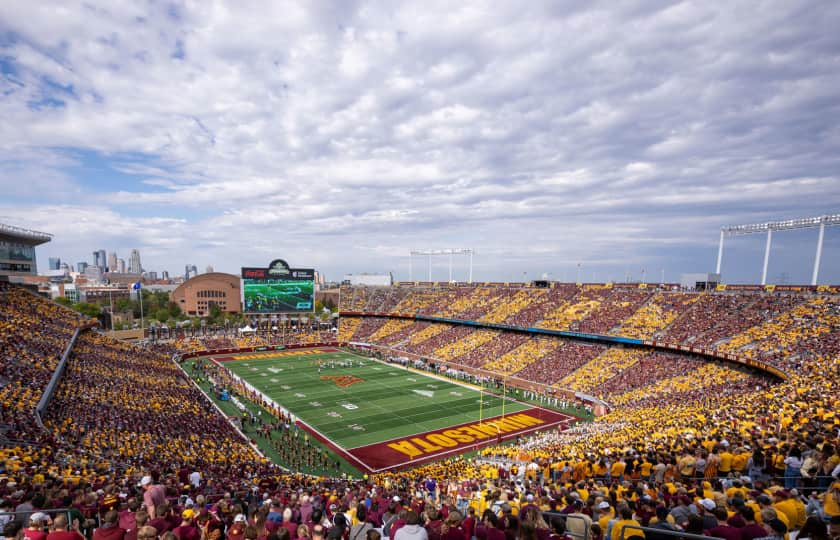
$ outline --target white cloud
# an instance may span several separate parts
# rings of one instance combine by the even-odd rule
[[[617,268],[622,260],[671,259],[692,271],[708,258],[721,224],[833,212],[840,203],[837,110],[839,5],[771,2],[758,11],[748,4],[664,3],[640,0],[602,5],[431,2],[411,5],[372,2],[258,2],[245,9],[234,3],[188,1],[176,4],[29,2],[11,0],[0,4],[0,102],[0,158],[3,220],[59,232],[48,252],[80,258],[103,243],[125,250],[141,246],[160,267],[195,262],[233,271],[241,263],[259,264],[273,252],[323,265],[328,272],[389,269],[402,246],[470,245],[486,255],[486,276],[519,274],[512,268],[531,264],[547,271],[582,258]],[[840,271],[827,250],[827,274],[840,280]]]

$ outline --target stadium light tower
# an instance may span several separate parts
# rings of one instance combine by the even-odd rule
[[[823,245],[825,226],[840,226],[840,214],[829,214],[816,217],[742,225],[721,227],[718,254],[716,268],[716,273],[720,275],[724,241],[725,236],[735,236],[766,232],[767,236],[763,264],[761,284],[765,286],[773,231],[779,231],[810,228],[819,227],[819,231],[814,264],[811,281],[811,285],[817,285],[818,275]]]
[[[412,266],[412,262],[415,255],[428,257],[428,281],[432,282],[432,256],[448,255],[449,259],[449,281],[452,282],[453,259],[453,255],[469,255],[469,277],[468,282],[472,284],[473,266],[473,260],[474,250],[470,248],[449,248],[445,249],[437,249],[411,250],[409,256],[409,281],[413,281]]]

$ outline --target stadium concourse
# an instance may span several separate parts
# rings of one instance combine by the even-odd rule
[[[612,406],[608,414],[565,431],[544,432],[511,445],[486,448],[478,459],[453,459],[359,480],[308,476],[276,467],[261,457],[213,407],[170,359],[172,352],[241,344],[222,337],[207,341],[185,340],[149,350],[118,342],[92,331],[81,331],[41,424],[35,409],[73,336],[88,321],[58,305],[16,289],[0,291],[1,496],[4,511],[5,537],[42,539],[51,509],[68,508],[73,526],[89,537],[279,539],[317,536],[328,528],[329,538],[357,540],[370,527],[385,526],[394,538],[471,539],[620,538],[623,526],[636,524],[689,531],[727,539],[786,538],[789,531],[816,538],[840,537],[840,448],[838,444],[838,362],[840,358],[840,301],[836,291],[726,291],[704,294],[563,284],[546,290],[515,286],[350,288],[342,290],[342,317],[339,340],[364,343],[481,370],[547,388],[568,389],[601,398]],[[476,322],[576,331],[700,347],[762,362],[787,374],[781,381],[732,363],[715,362],[648,347],[626,348],[484,327],[394,317],[419,315]],[[61,525],[63,511],[51,514],[55,525]],[[323,336],[312,335],[301,341],[315,343]],[[624,529],[626,537],[644,534]]]

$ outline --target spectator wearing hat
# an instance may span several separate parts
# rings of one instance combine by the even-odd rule
[[[143,497],[144,505],[150,516],[158,517],[157,509],[166,502],[165,490],[164,486],[154,483],[152,476],[147,475],[142,477],[139,486],[143,491]]]
[[[717,507],[716,503],[712,500],[708,498],[704,498],[699,501],[697,507],[703,523],[703,530],[706,531],[717,526],[717,520],[712,513]]]
[[[196,514],[194,510],[188,508],[183,511],[181,515],[182,520],[181,524],[173,529],[172,531],[179,540],[201,540],[201,532],[195,524],[195,520]]]
[[[609,502],[604,500],[597,504],[598,516],[597,521],[602,531],[606,531],[608,527],[609,522],[615,518],[615,514]]]
[[[244,537],[244,531],[247,524],[247,519],[245,515],[240,513],[234,517],[233,523],[227,532],[227,540],[242,540]]]
[[[119,519],[119,515],[117,511],[113,509],[107,511],[104,517],[101,526],[94,531],[93,536],[93,540],[124,540],[126,532],[125,529],[120,528],[118,523]]]
[[[48,515],[42,512],[35,512],[29,515],[29,525],[23,532],[24,538],[28,540],[45,540],[48,534],[46,528],[49,524],[50,519]]]

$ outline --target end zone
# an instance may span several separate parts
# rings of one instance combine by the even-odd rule
[[[553,428],[563,425],[576,417],[540,408],[532,408],[508,415],[492,417],[478,422],[472,422],[367,445],[345,451],[353,457],[355,462],[364,464],[368,471],[375,473],[403,467],[412,467],[425,462],[437,460],[541,430]]]

